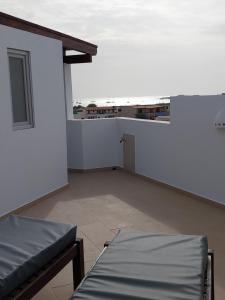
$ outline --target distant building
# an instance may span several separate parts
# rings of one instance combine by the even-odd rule
[[[87,107],[86,110],[87,119],[105,118],[112,118],[116,117],[117,111],[118,113],[118,108],[115,106],[105,106],[103,107]]]
[[[74,119],[82,119],[86,118],[86,108],[79,105],[80,106],[74,106],[73,109],[73,113]]]
[[[122,106],[118,107],[118,112],[117,117],[121,117],[136,118],[136,115],[137,111],[136,106],[130,105],[132,106]]]
[[[166,117],[170,115],[170,105],[169,103],[165,103],[166,104],[143,105],[136,106],[137,111],[136,116],[136,118],[147,119],[154,120],[158,118],[159,117]]]
[[[74,108],[74,119],[92,119],[109,118],[120,117],[137,118],[153,120],[161,116],[164,117],[169,116],[170,112],[170,103],[164,104],[158,104],[142,105],[120,106],[112,106],[90,107],[80,107]]]

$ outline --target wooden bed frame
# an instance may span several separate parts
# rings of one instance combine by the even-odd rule
[[[6,298],[8,300],[29,300],[36,294],[52,279],[71,261],[73,261],[73,285],[75,290],[84,277],[84,258],[83,239],[76,239],[73,244],[68,247],[56,257],[46,265],[36,274],[30,278],[21,287],[14,291],[11,295]]]

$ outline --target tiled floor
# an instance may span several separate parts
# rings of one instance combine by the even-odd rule
[[[225,300],[225,210],[210,205],[157,184],[148,181],[136,176],[128,174],[122,171],[105,171],[105,172],[78,174],[70,174],[70,186],[65,190],[25,210],[20,214],[30,216],[47,218],[63,222],[78,224],[78,236],[84,238],[85,256],[85,266],[87,271],[94,262],[96,258],[102,249],[105,241],[110,240],[118,229],[125,227],[154,232],[193,234],[207,234],[209,239],[209,246],[215,250],[216,294],[216,300]],[[71,265],[69,265],[37,295],[32,299],[39,300],[68,300],[72,293],[72,274]]]

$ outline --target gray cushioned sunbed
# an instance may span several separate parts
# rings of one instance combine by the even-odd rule
[[[95,265],[85,278],[71,299],[76,300],[113,300],[117,299],[122,300],[178,300],[203,300],[204,276],[207,268],[208,252],[207,238],[203,236],[173,235],[151,234],[136,232],[131,232],[122,230],[112,241],[99,258]]]
[[[57,223],[48,221],[17,216],[11,216],[0,222],[0,299],[3,299],[24,282],[31,276],[40,270],[43,266],[49,262],[68,246],[73,243],[76,237],[76,226]]]

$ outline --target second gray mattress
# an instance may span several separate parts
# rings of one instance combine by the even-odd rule
[[[74,300],[112,300],[116,299],[123,300],[178,300],[202,300],[203,296],[204,276],[207,265],[207,254],[208,248],[206,236],[171,235],[155,234],[122,230],[113,240],[89,273],[72,298]]]

